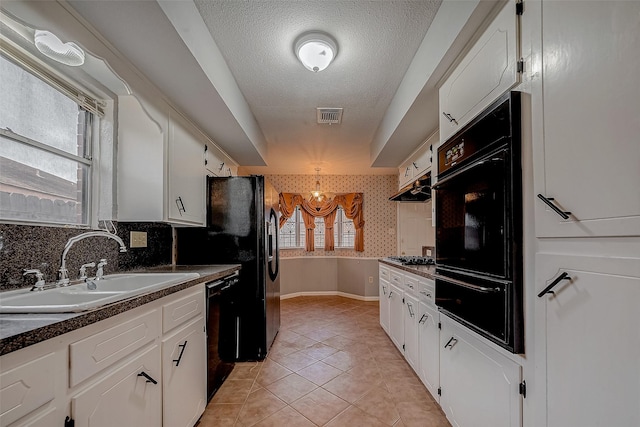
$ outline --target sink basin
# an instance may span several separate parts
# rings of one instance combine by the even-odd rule
[[[199,277],[198,273],[140,273],[136,274],[117,274],[105,276],[100,280],[95,281],[96,289],[90,290],[85,283],[33,292],[24,289],[0,293],[0,313],[49,313],[80,312],[149,292],[160,290],[166,287]]]

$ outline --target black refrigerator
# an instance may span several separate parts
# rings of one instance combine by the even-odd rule
[[[263,176],[244,177],[208,177],[207,182],[207,228],[177,228],[177,263],[184,265],[219,264],[241,264],[239,284],[235,286],[233,319],[237,335],[236,361],[264,360],[279,330],[280,320],[279,243],[278,237],[279,223],[279,194]]]

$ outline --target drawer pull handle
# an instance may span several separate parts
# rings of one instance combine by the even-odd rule
[[[149,383],[157,384],[157,381],[147,374],[147,373],[143,371],[136,376],[141,376],[145,378],[146,378],[146,382]]]
[[[544,202],[547,206],[564,219],[569,219],[570,211],[563,211],[558,208],[552,201],[554,201],[554,198],[548,198],[542,195],[543,194],[538,194],[537,197]]]
[[[448,348],[451,350],[457,343],[459,341],[453,337],[450,338],[450,339],[444,347],[445,349]]]
[[[420,324],[424,324],[428,318],[428,315],[427,314],[423,314],[419,321]]]
[[[412,305],[411,303],[407,303],[407,307],[409,312],[410,317],[412,318],[414,317],[414,313],[413,310]]]
[[[550,293],[555,295],[555,292],[551,290],[557,285],[557,284],[563,280],[571,280],[571,277],[568,276],[568,273],[564,272],[559,276],[550,284],[538,294],[539,299],[545,295],[545,294]]]
[[[389,294],[388,298],[391,298],[393,295],[393,291],[390,291]]]
[[[179,364],[181,360],[187,344],[187,340],[184,340],[186,341],[182,344],[178,345],[178,347],[181,347],[181,350],[178,358],[172,361],[176,363],[176,367],[180,365]]]
[[[448,119],[450,123],[452,122],[458,125],[458,123],[456,119],[451,116],[451,114],[444,112],[441,113]]]
[[[428,293],[424,291],[420,291],[420,293],[424,295],[428,298],[431,298],[432,296],[432,294],[430,293]]]
[[[386,288],[383,284],[382,286],[383,294],[384,295],[386,296]]]
[[[176,204],[178,208],[178,212],[182,215],[182,213],[186,213],[186,210],[183,202],[180,196],[176,199]]]

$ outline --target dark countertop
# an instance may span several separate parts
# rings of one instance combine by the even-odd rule
[[[433,280],[436,278],[434,276],[436,267],[435,265],[403,265],[382,259],[377,260],[383,264],[402,270]]]
[[[240,264],[225,265],[163,266],[133,271],[138,273],[145,272],[151,273],[172,272],[198,273],[200,277],[162,289],[133,297],[86,311],[74,313],[0,314],[0,356],[100,321],[201,283],[227,276],[240,269]]]

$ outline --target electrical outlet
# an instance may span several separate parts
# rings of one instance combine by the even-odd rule
[[[147,247],[147,232],[130,231],[130,248],[143,248]]]
[[[371,276],[369,276],[368,280],[371,285],[373,282],[373,277]]]
[[[432,255],[432,251],[429,249],[426,250],[426,255],[427,257],[431,257]]]

